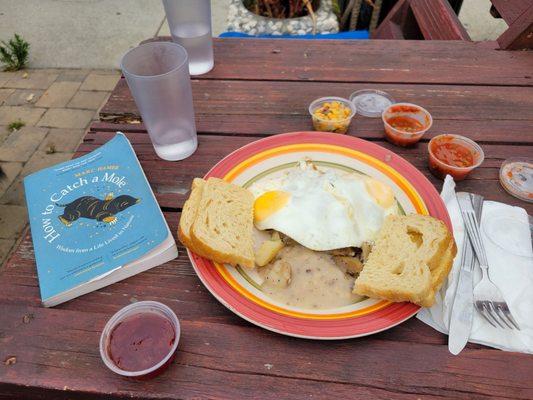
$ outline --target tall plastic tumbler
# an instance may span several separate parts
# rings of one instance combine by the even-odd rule
[[[174,161],[183,159],[191,155],[197,149],[197,138],[190,78],[188,68],[188,59],[186,50],[180,45],[170,42],[153,42],[141,45],[127,52],[122,59],[121,67],[136,104],[141,114],[144,123],[147,129],[157,155],[163,159]]]
[[[198,75],[206,73],[212,69],[214,65],[211,25],[211,13],[210,0],[163,0],[166,15],[173,41],[185,47],[189,56],[189,70],[191,75]]]

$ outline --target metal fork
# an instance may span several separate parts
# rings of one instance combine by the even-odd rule
[[[520,330],[520,327],[512,315],[506,302],[501,292],[494,283],[490,280],[488,272],[488,261],[486,255],[479,228],[479,224],[474,211],[471,201],[460,204],[461,211],[467,232],[482,271],[482,279],[474,288],[474,305],[478,311],[492,326]]]

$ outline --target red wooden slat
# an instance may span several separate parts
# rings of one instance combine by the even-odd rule
[[[400,40],[404,39],[403,34],[399,25],[391,21],[383,21],[379,26],[377,30],[372,33],[372,39],[389,39]]]
[[[378,28],[372,36],[375,39],[414,39],[437,40],[470,40],[470,37],[462,25],[454,11],[446,0],[399,0],[389,12]]]
[[[526,10],[533,4],[533,0],[491,0],[492,3],[497,10],[500,15],[508,25],[512,25],[517,18]]]
[[[347,41],[335,40],[276,40],[227,38],[229,39],[214,39],[215,63],[214,69],[199,79],[310,81],[384,83],[494,85],[508,85],[533,86],[530,67],[533,54],[500,52],[493,50],[499,46],[495,43],[478,43],[462,41],[414,41],[360,40]]]
[[[388,13],[383,20],[372,34],[372,39],[405,39],[401,28],[405,15],[408,10],[408,6],[409,0],[399,0]]]
[[[164,161],[158,158],[153,149],[148,135],[143,133],[127,133],[127,137],[131,140],[138,157],[161,206],[172,208],[180,208],[187,197],[191,182],[194,177],[203,176],[214,164],[232,151],[259,138],[243,136],[230,137],[219,135],[200,135],[199,140],[199,150],[184,162],[176,162]],[[503,160],[515,156],[528,156],[531,152],[530,147],[526,146],[491,144],[482,144],[487,158],[484,163],[464,181],[458,183],[459,190],[469,190],[483,195],[488,199],[519,205],[524,207],[533,213],[533,205],[526,203],[511,196],[501,188],[498,179],[498,171]],[[418,168],[440,189],[442,181],[432,176],[427,166],[427,143],[420,143],[416,146],[411,148],[399,148],[381,139],[373,141],[405,158]],[[79,147],[79,155],[91,151],[103,144],[113,136],[114,132],[90,132],[86,137],[86,141]],[[186,169],[180,166],[187,165]]]
[[[181,340],[176,358],[166,373],[152,380],[138,381],[118,378],[105,368],[98,354],[99,334],[109,315],[102,313],[92,313],[11,305],[7,305],[0,317],[0,322],[6,336],[10,338],[9,349],[0,348],[0,358],[15,356],[18,363],[0,368],[0,380],[20,385],[10,390],[29,391],[23,387],[28,375],[40,372],[33,380],[33,384],[57,390],[69,390],[74,398],[77,392],[96,395],[137,396],[142,393],[144,398],[187,398],[199,395],[220,398],[251,398],[264,399],[313,397],[311,398],[355,398],[370,396],[380,398],[409,398],[439,396],[443,398],[468,399],[474,396],[525,399],[533,395],[532,389],[528,383],[531,361],[529,356],[482,348],[466,348],[459,358],[451,356],[443,345],[387,340],[386,333],[353,341],[340,341],[325,343],[287,338],[249,325],[237,326],[199,321],[183,321]],[[405,324],[415,330],[424,329],[421,323],[413,320]],[[179,314],[182,308],[176,303],[169,305]],[[22,323],[23,315],[31,315],[29,323]],[[500,368],[511,362],[514,368]],[[69,381],[68,389],[64,388],[64,381]]]
[[[470,40],[469,35],[461,23],[447,0],[410,0],[410,7],[415,17],[419,27],[423,35],[426,40]]]
[[[418,85],[338,83],[333,85],[321,82],[309,82],[304,85],[297,82],[233,81],[215,81],[193,80],[193,95],[196,115],[218,115],[229,118],[235,115],[308,115],[308,106],[315,98],[330,94],[348,98],[353,91],[367,88],[387,91],[398,101],[418,102],[434,114],[434,118],[477,120],[489,119],[496,120],[533,120],[533,113],[528,112],[533,106],[533,88],[528,88],[445,85]],[[125,80],[121,79],[118,83],[105,106],[100,111],[101,118],[107,120],[114,116],[138,119],[140,116]]]
[[[512,23],[507,30],[500,35],[497,40],[502,49],[513,50],[522,50],[533,49],[533,1]]]
[[[526,88],[434,85],[362,84],[338,83],[333,87],[329,84],[320,82],[308,82],[304,85],[294,82],[226,81],[203,81],[193,80],[193,86],[197,127],[200,133],[251,134],[268,134],[312,128],[307,106],[312,100],[325,94],[339,95],[347,98],[353,91],[368,87],[389,92],[398,101],[407,101],[422,105],[432,113],[436,125],[430,132],[445,132],[449,128],[456,133],[463,128],[466,135],[481,141],[533,142],[529,127],[533,118],[533,88]],[[101,112],[105,118],[117,121],[136,119],[140,118],[126,83],[123,79],[118,84]],[[349,133],[362,137],[380,137],[383,129],[381,120],[356,116]],[[143,125],[135,125],[130,128],[141,131]],[[531,120],[520,126],[520,120]]]

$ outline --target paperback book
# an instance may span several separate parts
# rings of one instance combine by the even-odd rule
[[[24,179],[24,183],[32,238],[34,246],[42,303],[48,307],[53,306],[98,289],[174,259],[178,254],[175,242],[134,151],[126,136],[119,131],[114,138],[99,148],[83,156],[45,169],[30,175]]]

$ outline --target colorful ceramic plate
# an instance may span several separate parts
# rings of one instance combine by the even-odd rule
[[[308,157],[324,168],[358,171],[386,182],[393,188],[397,201],[406,213],[429,214],[442,220],[450,227],[450,222],[445,206],[432,184],[412,165],[391,151],[372,143],[350,136],[318,132],[297,132],[278,135],[259,140],[243,147],[228,155],[210,170],[206,177],[218,177],[245,187],[256,181],[281,173],[303,158]],[[293,308],[277,302],[266,295],[242,269],[215,263],[189,252],[189,256],[198,276],[211,293],[224,305],[236,314],[257,325],[276,332],[292,336],[315,339],[339,339],[369,335],[392,327],[412,317],[420,308],[410,303],[393,303],[386,301],[367,299],[351,305],[329,310],[313,310]]]

